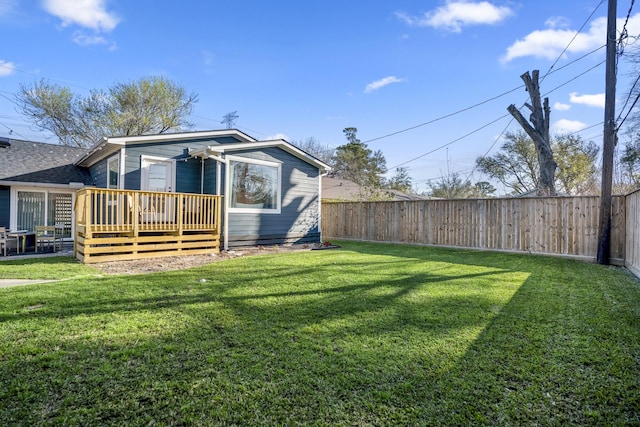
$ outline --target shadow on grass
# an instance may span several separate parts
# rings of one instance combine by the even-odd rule
[[[118,277],[14,291],[13,300],[0,302],[4,340],[15,344],[0,346],[0,420],[5,424],[151,424],[362,424],[383,425],[432,424],[596,424],[600,421],[615,424],[634,416],[628,411],[639,403],[628,388],[632,374],[637,378],[638,316],[629,307],[640,306],[637,289],[628,284],[608,285],[612,277],[594,266],[501,255],[495,257],[457,251],[415,250],[356,244],[339,251],[319,251],[300,258],[278,256],[236,260],[187,271],[128,277]]]

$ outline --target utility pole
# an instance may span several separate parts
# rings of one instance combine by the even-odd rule
[[[609,264],[610,254],[612,189],[614,149],[616,142],[615,104],[616,82],[616,62],[617,32],[616,28],[617,0],[608,0],[608,15],[606,49],[606,81],[603,146],[603,156],[600,207],[599,235],[598,240],[597,262],[601,264]]]

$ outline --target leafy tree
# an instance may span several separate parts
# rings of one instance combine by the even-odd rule
[[[451,199],[458,198],[468,198],[473,196],[473,187],[469,180],[464,181],[457,172],[453,172],[441,177],[439,180],[428,183],[430,190],[427,194],[432,197]]]
[[[585,142],[580,137],[572,135],[565,135],[561,136],[557,136],[553,146],[554,156],[558,165],[558,170],[556,174],[556,187],[565,193],[574,195],[594,193],[597,192],[598,184],[597,174],[598,170],[596,163],[599,151],[599,147],[592,142]]]
[[[390,178],[387,184],[387,188],[407,193],[411,193],[412,189],[412,180],[407,168],[403,167],[397,167],[395,175]]]
[[[334,156],[335,148],[328,145],[321,144],[315,137],[309,137],[304,140],[300,141],[293,141],[292,144],[296,146],[302,150],[320,160],[326,164],[332,165]]]
[[[506,141],[502,146],[500,152],[492,156],[481,157],[475,160],[479,170],[512,190],[514,194],[521,194],[533,192],[537,189],[540,178],[537,153],[532,140],[522,131],[506,134]],[[556,175],[556,186],[560,191],[570,194],[582,194],[593,191],[597,183],[597,172],[596,161],[598,153],[598,147],[593,143],[583,141],[580,137],[569,135],[556,136],[552,144],[555,162],[559,165]]]
[[[490,183],[486,181],[480,181],[473,185],[472,191],[473,197],[490,197],[496,192],[496,188]]]
[[[353,127],[347,127],[343,131],[348,142],[336,148],[335,154],[333,160],[333,176],[339,177],[350,180],[365,187],[379,188],[383,186],[383,179],[382,175],[386,169],[386,161],[382,152],[378,150],[374,152],[357,138],[357,128]]]
[[[137,81],[128,83],[118,83],[107,91],[92,90],[86,98],[75,94],[68,88],[53,84],[43,79],[32,86],[22,85],[19,92],[15,97],[20,112],[40,130],[49,131],[57,136],[61,144],[73,146],[90,146],[106,136],[119,136],[157,134],[188,129],[193,126],[186,120],[197,100],[197,94],[187,94],[184,88],[162,77],[145,77]]]
[[[476,165],[481,172],[499,181],[508,188],[512,189],[514,194],[521,194],[533,191],[537,188],[537,184],[539,180],[539,171],[537,167],[537,155],[535,147],[526,134],[522,131],[511,133],[505,135],[506,142],[501,146],[501,151],[493,156],[479,157],[476,161]]]
[[[628,192],[640,187],[640,140],[636,134],[635,141],[633,136],[630,141],[626,143],[620,158],[621,174],[618,184],[619,190],[621,192]]]
[[[495,187],[488,182],[483,181],[473,184],[468,180],[463,180],[458,173],[452,172],[436,181],[428,183],[430,190],[425,194],[432,197],[452,199],[469,198],[483,198],[490,197],[496,191]]]

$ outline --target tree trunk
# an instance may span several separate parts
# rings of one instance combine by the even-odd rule
[[[553,158],[553,154],[550,143],[549,128],[549,122],[550,110],[548,97],[544,99],[544,106],[541,101],[539,86],[539,70],[534,70],[531,77],[528,72],[521,75],[531,99],[531,104],[525,104],[531,111],[530,119],[531,124],[525,119],[517,108],[512,104],[507,109],[518,122],[533,141],[536,148],[540,170],[540,179],[537,190],[537,196],[552,196],[556,195],[555,186],[555,172],[557,165]]]

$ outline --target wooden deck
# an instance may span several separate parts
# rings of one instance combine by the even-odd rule
[[[220,248],[221,210],[222,196],[196,194],[86,188],[78,191],[76,198],[75,213],[75,244],[74,251],[76,258],[85,263],[90,263],[178,255],[218,253]]]

